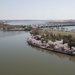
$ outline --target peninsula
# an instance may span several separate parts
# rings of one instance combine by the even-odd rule
[[[31,29],[33,30],[29,33],[32,34],[28,37],[27,41],[29,45],[30,43],[30,45],[45,49],[46,50],[52,51],[55,52],[62,53],[70,55],[75,55],[75,33],[73,32],[66,32],[62,31],[58,32],[60,31],[46,30],[42,30],[37,28],[33,28],[35,29]]]

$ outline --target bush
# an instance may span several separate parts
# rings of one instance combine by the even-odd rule
[[[69,47],[72,48],[70,47],[75,46],[75,42],[68,42]]]

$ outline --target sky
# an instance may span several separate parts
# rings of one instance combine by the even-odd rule
[[[71,19],[75,19],[75,0],[0,0],[0,20],[62,20]]]

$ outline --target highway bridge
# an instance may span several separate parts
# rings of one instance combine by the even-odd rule
[[[75,26],[75,22],[49,22],[47,23],[38,25],[39,28],[47,28],[54,27],[58,27],[71,26]]]

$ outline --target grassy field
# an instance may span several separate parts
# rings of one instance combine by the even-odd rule
[[[58,34],[65,35],[72,35],[73,38],[75,38],[75,32],[67,32],[63,31],[51,30],[41,30],[40,34],[42,31],[42,33],[47,32],[52,33],[56,35]]]

